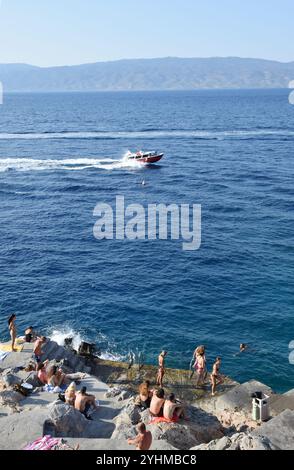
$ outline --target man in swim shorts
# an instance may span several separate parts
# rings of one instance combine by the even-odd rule
[[[159,355],[158,358],[158,368],[157,381],[157,385],[161,387],[162,389],[163,385],[163,379],[165,372],[165,358],[168,352],[163,350]]]

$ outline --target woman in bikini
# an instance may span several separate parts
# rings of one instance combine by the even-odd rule
[[[206,363],[205,348],[204,346],[200,346],[196,348],[195,353],[196,361],[195,359],[194,367],[197,375],[196,386],[196,387],[201,386],[204,384],[205,377],[206,371]]]
[[[212,394],[213,397],[215,394],[215,392],[216,386],[222,383],[223,383],[223,379],[221,375],[220,376],[219,371],[221,363],[221,358],[219,357],[217,357],[215,362],[213,366],[213,369],[211,375]]]
[[[8,320],[9,331],[10,333],[12,343],[11,345],[12,351],[16,351],[15,347],[16,333],[16,324],[15,326],[16,315],[14,314],[12,314]]]

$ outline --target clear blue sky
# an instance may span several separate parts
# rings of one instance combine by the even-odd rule
[[[73,64],[125,58],[143,58],[172,56],[187,57],[235,56],[248,57],[255,57],[285,61],[294,60],[294,0],[51,0],[3,0],[0,9],[0,63],[21,62],[44,66]]]

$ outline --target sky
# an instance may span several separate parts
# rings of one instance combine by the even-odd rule
[[[0,63],[27,63],[41,66],[68,65],[127,58],[180,57],[203,57],[228,56],[251,57],[278,60],[285,62],[294,60],[294,0],[2,0],[0,8]]]

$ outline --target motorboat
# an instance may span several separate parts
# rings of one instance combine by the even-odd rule
[[[129,151],[126,155],[126,158],[131,161],[134,161],[145,164],[150,164],[155,163],[162,159],[164,155],[163,153],[160,153],[156,151],[139,151],[135,153]]]

